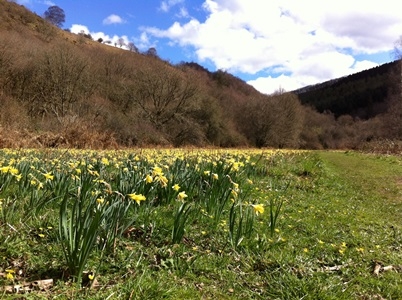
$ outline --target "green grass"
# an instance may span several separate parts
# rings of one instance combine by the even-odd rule
[[[286,207],[284,214],[284,235],[288,237],[287,254],[293,249],[294,256],[286,257],[282,263],[290,270],[289,261],[294,260],[298,268],[304,271],[303,275],[290,286],[297,287],[298,294],[275,294],[281,298],[339,299],[374,298],[377,294],[389,300],[398,298],[402,286],[398,279],[400,275],[392,272],[376,277],[372,275],[374,261],[380,261],[386,265],[401,265],[400,245],[401,241],[400,230],[401,208],[401,190],[398,184],[402,170],[399,159],[368,156],[355,153],[322,152],[316,154],[319,160],[321,173],[314,176],[317,180],[305,179],[310,185],[294,193],[294,199]],[[342,266],[338,272],[320,272],[325,266]],[[308,253],[302,253],[304,248],[308,249]],[[291,230],[285,228],[290,226]]]
[[[230,214],[231,200],[222,212],[218,223],[212,218],[204,218],[194,202],[185,219],[185,233],[180,243],[171,243],[175,215],[180,204],[169,203],[146,207],[151,213],[139,210],[146,205],[135,206],[142,222],[134,223],[130,232],[117,239],[115,250],[106,255],[96,248],[85,266],[87,270],[97,270],[97,287],[79,289],[69,280],[61,246],[57,241],[57,206],[48,205],[38,214],[24,218],[24,212],[3,202],[2,218],[0,224],[0,272],[11,267],[22,272],[16,283],[54,277],[55,284],[50,290],[36,291],[29,294],[0,294],[0,298],[11,299],[382,299],[400,299],[402,287],[401,274],[396,270],[380,272],[378,276],[373,274],[374,264],[402,266],[402,238],[400,221],[402,216],[402,161],[400,157],[367,155],[353,152],[308,152],[278,155],[266,160],[250,157],[258,163],[245,174],[255,182],[244,197],[243,202],[265,203],[265,212],[254,220],[254,231],[249,238],[245,237],[238,247],[233,247],[228,239],[228,225],[223,222]],[[273,235],[270,230],[269,201],[277,204],[283,202]],[[12,284],[4,278],[0,278],[0,285]],[[189,198],[197,193],[188,187]],[[18,193],[10,184],[8,193]],[[6,199],[3,190],[0,198]]]

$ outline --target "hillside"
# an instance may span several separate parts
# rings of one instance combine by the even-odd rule
[[[329,111],[338,117],[346,114],[363,119],[369,119],[387,111],[388,107],[387,99],[392,92],[399,89],[401,69],[399,61],[394,61],[371,69],[311,86],[306,87],[293,91],[299,98],[302,104],[311,106],[315,108],[320,112]]]
[[[260,145],[268,145],[265,137],[256,137],[250,128],[255,127],[253,111],[261,100],[267,108],[273,105],[273,98],[263,95],[241,80],[230,74],[222,71],[210,72],[195,63],[170,64],[154,55],[128,51],[102,44],[83,35],[76,35],[62,30],[49,24],[23,7],[11,2],[1,0],[0,5],[0,54],[1,72],[0,76],[2,104],[0,120],[3,130],[1,144],[5,146],[102,147],[126,147],[146,145],[180,146],[187,145],[208,146],[226,146],[255,145],[258,138]],[[278,138],[284,146],[298,146],[292,141],[288,140],[289,132],[283,132],[286,136]],[[300,105],[294,96],[282,102],[295,102],[296,107],[288,109],[298,109]],[[12,129],[15,133],[10,137],[6,136]],[[15,134],[19,134],[21,138],[14,140]],[[283,122],[278,118],[275,123]]]
[[[386,84],[388,73],[380,71],[388,66],[380,67],[369,76],[363,74],[355,75],[290,93],[280,93],[268,96],[260,93],[247,83],[224,71],[211,72],[194,62],[184,62],[174,66],[151,52],[128,51],[92,40],[90,36],[73,34],[50,24],[24,7],[8,1],[0,0],[0,147],[122,148],[127,147],[162,146],[266,147],[293,148],[357,148],[369,140],[402,138],[400,101],[394,96],[399,94]],[[384,99],[386,106],[376,105]],[[355,118],[364,117],[365,121]]]

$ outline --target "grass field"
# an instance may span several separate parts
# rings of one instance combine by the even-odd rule
[[[400,220],[402,216],[402,158],[394,156],[377,156],[354,152],[245,150],[142,150],[98,152],[94,151],[2,150],[0,156],[0,299],[11,299],[402,299],[402,237]]]

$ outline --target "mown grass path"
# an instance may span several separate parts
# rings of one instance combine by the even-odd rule
[[[323,297],[325,288],[329,290],[324,298],[332,299],[333,297],[347,299],[351,297],[359,299],[402,299],[402,274],[399,268],[402,263],[401,247],[402,243],[402,162],[401,158],[389,156],[379,156],[348,152],[316,152],[325,172],[316,187],[316,195],[311,195],[308,206],[316,205],[316,212],[312,220],[311,215],[306,217],[304,225],[313,233],[316,239],[325,241],[321,253],[317,252],[311,258],[317,259],[325,264],[342,266],[339,271],[325,276],[325,284],[317,289],[307,288],[306,296],[314,298],[314,294]],[[391,271],[373,274],[375,264],[395,267]],[[329,244],[339,251],[331,254],[325,246]],[[317,277],[313,282],[317,283]]]
[[[353,153],[335,152],[319,152],[320,157],[330,173],[339,178],[339,182],[354,189],[364,197],[366,201],[363,199],[363,206],[372,210],[373,215],[379,218],[385,218],[389,221],[394,221],[399,223],[402,219],[402,161],[394,157],[378,156]]]

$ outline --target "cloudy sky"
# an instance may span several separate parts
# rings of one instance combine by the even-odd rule
[[[154,46],[160,57],[173,63],[184,61],[197,62],[212,71],[223,69],[246,81],[262,92],[269,94],[280,88],[290,91],[304,86],[321,82],[364,70],[393,60],[392,54],[395,42],[402,34],[402,15],[396,0],[370,1],[363,2],[350,0],[325,1],[313,0],[115,0],[102,0],[94,1],[86,0],[18,0],[18,2],[41,16],[50,5],[57,5],[65,11],[66,21],[63,28],[67,28],[76,33],[83,31],[91,34],[94,39],[110,40],[113,44],[121,37],[126,43],[133,42],[142,52]]]

